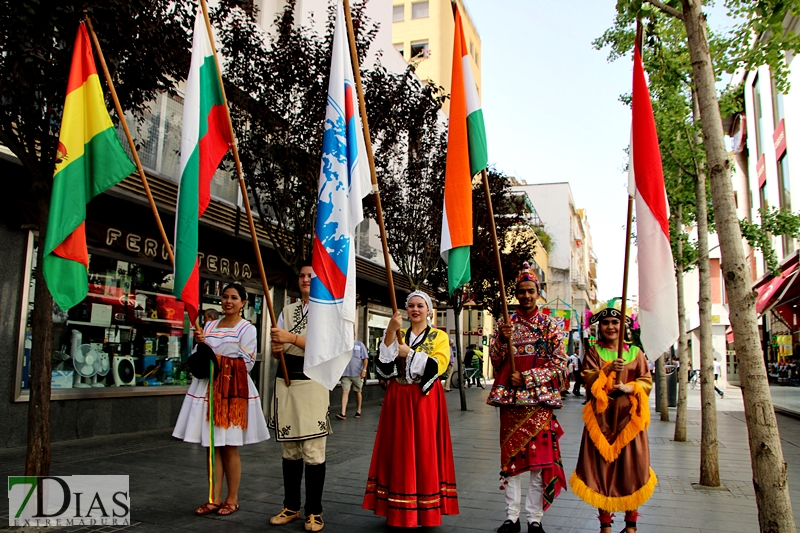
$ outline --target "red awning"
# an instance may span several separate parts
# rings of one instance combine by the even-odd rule
[[[795,262],[783,271],[781,275],[773,277],[764,281],[756,290],[758,291],[758,297],[756,303],[756,309],[758,314],[762,314],[771,307],[779,300],[783,293],[782,289],[797,276],[798,264]]]
[[[728,326],[727,330],[726,331],[726,339],[728,343],[733,343],[734,341],[734,334],[731,326]]]

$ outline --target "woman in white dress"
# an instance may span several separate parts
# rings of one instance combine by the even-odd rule
[[[219,370],[214,382],[214,435],[215,457],[214,503],[205,503],[194,512],[198,515],[212,514],[229,515],[239,509],[238,492],[241,476],[241,464],[238,447],[267,440],[269,436],[258,393],[249,373],[254,365],[257,342],[256,328],[242,317],[242,311],[247,299],[247,294],[243,286],[229,283],[224,289],[222,299],[224,318],[207,322],[203,332],[195,331],[194,338],[197,343],[206,343],[215,353],[219,362]],[[209,444],[209,379],[194,379],[184,401],[172,436],[191,443],[199,443],[206,448]],[[227,483],[227,497],[222,502],[222,485],[223,477]]]

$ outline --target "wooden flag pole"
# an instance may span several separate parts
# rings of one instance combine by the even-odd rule
[[[627,218],[625,250],[622,293],[620,326],[618,340],[618,359],[621,359],[624,351],[624,336],[626,329],[627,293],[632,225],[634,197],[628,194]],[[640,20],[637,19],[637,24],[635,46],[641,48],[642,42],[642,29]],[[612,429],[615,434],[617,430],[617,410],[615,409],[612,415]],[[621,373],[617,371],[614,382],[618,385],[621,383]],[[628,165],[633,165],[633,138],[631,138],[631,157]]]
[[[621,358],[624,350],[624,334],[626,329],[627,293],[631,237],[632,233],[632,221],[634,197],[629,195],[628,198],[626,239],[624,264],[621,309],[622,318],[621,319],[620,332],[618,341],[618,358]],[[617,372],[616,379],[616,383],[621,384],[621,375]]]
[[[350,47],[351,59],[356,86],[362,125],[364,133],[365,146],[368,159],[374,199],[376,207],[376,217],[379,227],[388,286],[393,313],[398,313],[398,309],[388,248],[383,214],[375,166],[366,110],[355,37],[350,7],[349,0],[343,0],[343,4]],[[403,343],[401,336],[397,335],[398,342]]]
[[[510,321],[503,274],[502,270],[501,259],[493,211],[490,186],[486,169],[481,171],[484,188],[485,199],[488,213],[489,223],[493,244],[497,274],[500,286],[500,297],[502,305],[504,324],[510,325]],[[511,373],[515,372],[514,353],[513,341],[510,336],[507,340],[509,352],[509,359],[511,366]]]
[[[174,257],[173,252],[163,226],[142,165],[123,112],[98,39],[95,32],[87,10],[83,10],[88,29],[96,51],[117,113],[125,134],[146,195],[152,211],[163,242],[169,256],[171,262],[174,266]]]
[[[622,293],[621,312],[622,316],[620,322],[618,341],[618,352],[617,350],[618,359],[621,359],[624,351],[624,334],[626,330],[626,314],[627,286],[629,267],[630,247],[632,227],[633,203],[634,199],[630,194],[628,197],[627,222],[625,254],[623,274],[623,284]],[[612,411],[612,424],[613,432],[616,433],[617,429],[617,410]],[[621,382],[621,372],[617,372],[615,378],[615,384],[619,385]],[[632,160],[629,164],[633,164]]]
[[[84,10],[85,20],[107,82],[114,105],[129,144],[140,178],[163,242],[168,254],[171,263],[174,267],[174,255],[161,220],[145,174],[117,95],[95,31],[87,10]],[[209,427],[211,443],[209,454],[209,492],[208,503],[213,504],[215,493],[215,473],[213,423]],[[210,399],[210,415],[213,422],[213,363],[211,363],[211,377],[209,381]],[[198,331],[202,331],[198,316],[195,320],[195,326]]]
[[[224,105],[226,118],[229,126],[231,143],[237,174],[250,231],[255,254],[257,261],[265,297],[272,326],[276,326],[277,322],[272,301],[269,292],[269,286],[265,272],[262,257],[245,182],[229,109],[228,102],[226,97],[213,34],[210,22],[206,0],[200,0],[202,10],[217,69],[217,73]],[[279,360],[287,388],[291,383],[286,366],[284,355],[280,351]]]

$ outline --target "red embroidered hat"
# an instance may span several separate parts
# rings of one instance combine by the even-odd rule
[[[516,284],[518,287],[521,282],[529,281],[535,283],[538,291],[540,287],[540,283],[537,275],[531,268],[528,262],[524,262],[523,267],[517,279]]]

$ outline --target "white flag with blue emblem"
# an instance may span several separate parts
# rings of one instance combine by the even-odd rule
[[[311,283],[304,367],[305,375],[332,391],[350,360],[353,347],[356,313],[355,227],[363,220],[362,199],[370,190],[370,176],[345,25],[342,3],[338,2],[336,23],[332,51],[331,71],[323,138],[322,157],[312,258],[313,273]]]

